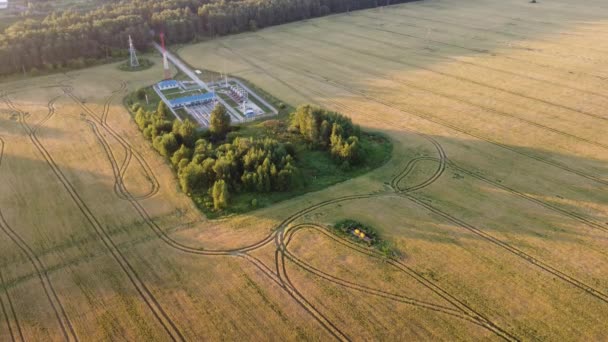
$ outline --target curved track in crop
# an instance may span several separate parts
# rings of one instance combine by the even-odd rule
[[[3,94],[2,98],[10,108],[19,115],[19,122],[24,131],[42,156],[55,175],[57,179],[68,193],[79,210],[87,220],[111,255],[135,288],[145,304],[149,308],[160,324],[173,341],[185,341],[184,337],[180,330],[166,312],[127,259],[117,246],[105,228],[95,216],[89,207],[84,201],[79,193],[56,163],[52,156],[41,141],[37,138],[36,131],[26,121],[25,112],[19,109],[7,95]],[[59,319],[66,340],[78,340],[77,336],[51,285],[49,280],[45,290],[48,300],[59,302],[53,307],[60,307],[55,311],[61,313]],[[39,274],[47,274],[42,272],[44,267],[36,264],[35,255],[28,255],[29,250],[24,247],[23,251],[40,269]],[[49,111],[54,111],[54,103],[58,97],[48,102]],[[1,215],[2,228],[11,231]],[[45,119],[50,118],[53,114],[49,114]],[[47,292],[53,293],[51,297]],[[45,281],[44,276],[40,281]]]
[[[450,167],[526,200],[578,221],[592,228],[608,231],[599,223],[585,217],[529,196],[517,190],[492,181],[474,172],[458,166],[449,160],[441,144],[431,137],[419,134],[435,148],[437,156],[422,156],[411,159],[390,182],[393,191],[380,191],[373,193],[350,195],[326,200],[302,209],[286,217],[269,235],[250,245],[232,249],[207,249],[202,246],[187,245],[174,239],[154,221],[140,201],[153,196],[159,191],[160,185],[152,169],[141,154],[107,122],[113,100],[127,88],[124,82],[104,101],[101,113],[96,112],[75,95],[69,86],[61,85],[63,92],[82,108],[87,116],[84,120],[98,140],[111,167],[114,180],[114,191],[119,198],[128,202],[148,226],[167,246],[188,254],[204,256],[229,256],[241,258],[249,262],[259,271],[276,284],[332,336],[339,340],[352,340],[351,336],[304,295],[290,277],[287,264],[291,263],[306,273],[347,289],[460,319],[484,328],[502,339],[516,342],[519,338],[500,327],[480,312],[399,260],[392,258],[387,259],[387,263],[444,300],[445,304],[437,304],[376,288],[338,277],[318,269],[290,251],[288,246],[297,233],[306,229],[317,231],[354,252],[374,258],[386,258],[377,252],[336,236],[323,227],[312,223],[293,224],[305,215],[321,208],[348,201],[363,200],[388,196],[399,196],[479,236],[489,243],[506,250],[517,257],[608,304],[608,295],[523,251],[485,232],[483,228],[473,226],[446,212],[419,199],[413,193],[431,185],[443,175],[446,168]],[[184,336],[165,311],[92,213],[80,195],[61,171],[36,135],[38,131],[54,114],[54,98],[48,105],[49,113],[32,128],[26,121],[28,114],[22,111],[5,95],[4,100],[19,116],[19,122],[73,200],[136,289],[143,300],[167,333],[174,340],[185,340]],[[514,152],[603,184],[608,184],[600,175],[593,175],[535,156],[530,155],[494,141],[476,135],[422,113],[406,112],[510,150]],[[150,192],[140,196],[132,195],[123,180],[132,158],[136,159],[151,184]],[[418,163],[424,161],[437,161],[437,169],[421,182],[404,188],[401,184],[407,179]],[[269,266],[249,253],[274,243],[275,249],[274,265]],[[351,93],[363,96],[392,109],[404,111],[397,106],[335,81],[325,80]],[[274,79],[280,80],[250,58],[240,55],[242,59]],[[124,151],[124,159],[119,161],[113,149],[115,141]],[[297,72],[319,77],[306,70],[285,66]],[[353,109],[337,102],[331,102],[334,106],[348,110]],[[0,302],[8,323],[7,308]],[[0,213],[3,228],[8,227]],[[60,322],[70,322],[66,315]],[[73,331],[70,326],[63,331],[68,335],[68,331]],[[387,122],[378,115],[375,119]],[[111,143],[106,134],[113,138]]]

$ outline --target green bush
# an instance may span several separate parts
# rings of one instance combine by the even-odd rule
[[[346,234],[352,235],[351,232],[357,229],[365,233],[366,236],[372,240],[372,244],[378,240],[378,234],[375,229],[371,227],[357,221],[348,219],[346,219],[336,223],[334,226],[337,229]]]
[[[372,227],[351,219],[346,219],[336,223],[333,228],[338,234],[359,243],[364,242],[378,250],[382,255],[389,258],[398,256],[399,254],[397,250],[388,241],[382,240],[377,231]],[[365,234],[366,237],[369,238],[369,242],[358,237],[353,234],[354,229],[357,229]]]

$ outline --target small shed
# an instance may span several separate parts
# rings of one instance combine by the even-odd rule
[[[0,0],[0,10],[5,9],[9,8],[8,7],[8,0]]]

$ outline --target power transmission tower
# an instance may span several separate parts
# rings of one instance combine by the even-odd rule
[[[137,56],[135,47],[134,47],[132,39],[130,35],[129,36],[129,43],[130,61],[130,65],[133,69],[134,68],[139,66],[139,62]]]

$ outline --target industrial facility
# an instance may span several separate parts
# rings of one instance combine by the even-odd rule
[[[278,115],[278,110],[240,81],[226,76],[219,82],[205,83],[199,76],[202,72],[194,72],[175,56],[168,52],[165,46],[165,35],[161,32],[160,37],[161,45],[155,44],[156,49],[161,53],[163,60],[163,80],[154,85],[154,90],[178,120],[191,119],[203,128],[208,127],[212,110],[218,104],[223,105],[229,114],[233,123],[249,121],[270,115]],[[169,61],[184,74],[192,80],[190,81],[175,80],[171,75]]]

